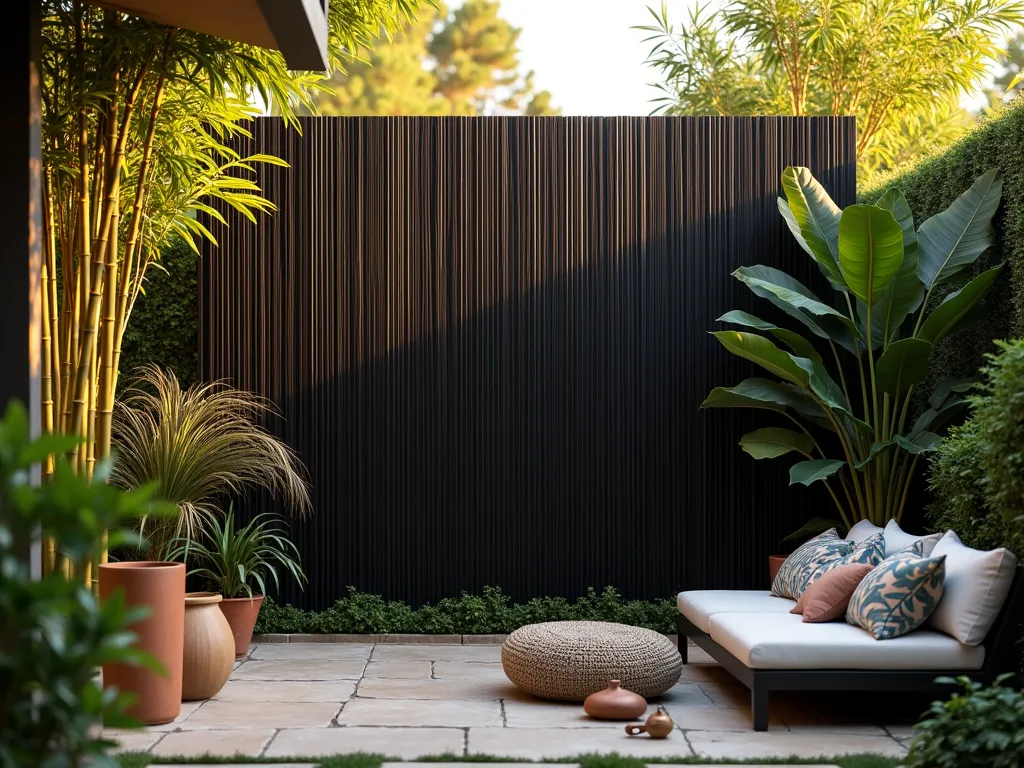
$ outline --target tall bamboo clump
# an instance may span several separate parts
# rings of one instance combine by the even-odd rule
[[[148,21],[71,0],[42,0],[43,250],[42,431],[80,435],[82,442],[69,457],[79,472],[89,473],[110,454],[112,422],[123,334],[150,268],[159,268],[160,249],[172,236],[182,236],[194,249],[196,238],[215,239],[196,216],[199,212],[223,222],[218,210],[230,205],[254,222],[257,214],[274,210],[256,185],[255,170],[261,163],[284,164],[270,155],[242,156],[228,146],[232,137],[248,134],[245,123],[267,105],[297,129],[296,110],[313,108],[313,93],[324,88],[325,74],[289,72],[281,54]],[[376,37],[404,27],[420,0],[333,0],[329,17],[328,53],[331,67],[342,67],[352,51],[368,48]],[[44,548],[44,568],[74,568],[49,546]],[[77,564],[88,580],[90,564]],[[53,467],[44,465],[44,480]]]
[[[273,209],[253,180],[256,164],[282,162],[264,155],[241,157],[225,144],[233,135],[246,133],[243,122],[260,111],[247,101],[255,91],[264,101],[305,102],[319,76],[289,74],[280,55],[70,2],[44,2],[43,175],[43,222],[42,430],[78,435],[84,439],[69,457],[77,471],[88,474],[110,453],[112,420],[124,331],[149,269],[158,265],[161,246],[176,233],[195,248],[195,237],[214,238],[194,214],[200,211],[220,220],[216,202],[232,206],[250,217]],[[44,566],[49,570],[62,561],[50,545],[44,549]],[[87,580],[91,564],[77,564]]]

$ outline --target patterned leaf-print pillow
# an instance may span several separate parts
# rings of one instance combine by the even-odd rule
[[[876,566],[884,559],[885,540],[882,534],[878,533],[863,540],[855,546],[850,553],[838,559],[820,564],[818,568],[811,573],[804,587],[804,590],[834,568],[844,565],[853,564],[864,564]]]
[[[856,546],[854,542],[839,538],[835,528],[830,530],[806,542],[795,550],[783,563],[772,585],[772,594],[797,600],[805,589],[814,573],[823,566],[841,559],[850,553]]]
[[[941,599],[945,577],[945,556],[924,559],[911,550],[888,557],[862,580],[851,597],[846,616],[848,622],[865,629],[878,640],[894,638],[908,633],[922,625],[929,617]]]

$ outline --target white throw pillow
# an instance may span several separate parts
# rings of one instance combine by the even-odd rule
[[[845,539],[859,544],[874,535],[883,532],[883,529],[866,520],[861,520],[851,527],[845,537]]]
[[[974,646],[981,644],[998,616],[1011,586],[1017,561],[1013,553],[1004,548],[986,552],[966,547],[953,531],[948,531],[932,550],[932,558],[945,554],[946,576],[943,596],[927,623],[934,628],[955,638],[964,644]]]
[[[923,542],[922,557],[930,557],[934,548],[943,534],[939,533],[917,536],[906,533],[900,527],[895,520],[890,519],[884,528],[885,556],[887,558],[906,549],[919,540]]]

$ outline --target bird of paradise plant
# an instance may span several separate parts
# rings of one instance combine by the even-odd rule
[[[916,227],[907,201],[899,189],[889,189],[872,205],[852,205],[840,210],[807,168],[789,167],[783,172],[779,210],[799,245],[816,263],[835,293],[826,301],[781,270],[764,266],[741,267],[732,275],[810,332],[802,334],[742,311],[729,311],[718,320],[752,330],[712,332],[725,349],[758,365],[776,378],[749,378],[735,386],[714,388],[701,408],[740,407],[772,411],[794,423],[796,430],[771,425],[742,435],[739,446],[757,460],[795,453],[802,458],[790,468],[790,484],[824,483],[846,528],[863,519],[878,524],[901,517],[920,457],[937,449],[942,428],[956,415],[971,381],[944,378],[928,398],[929,408],[908,424],[912,392],[927,378],[932,349],[947,336],[965,326],[980,309],[979,302],[999,275],[1003,265],[982,272],[938,302],[931,300],[939,287],[958,279],[992,242],[991,220],[1000,202],[1002,182],[996,170],[987,172],[945,210]],[[808,534],[835,524],[819,517],[797,533]],[[847,369],[838,350],[853,357]]]

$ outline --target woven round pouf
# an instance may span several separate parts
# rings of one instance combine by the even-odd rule
[[[647,698],[664,693],[678,681],[682,667],[681,658],[676,648],[668,638],[652,630],[614,623],[586,621],[564,621],[529,625],[512,632],[502,645],[502,666],[507,677],[520,688],[536,696],[548,699],[581,702],[589,695],[606,688],[611,679],[621,680],[621,687]]]

